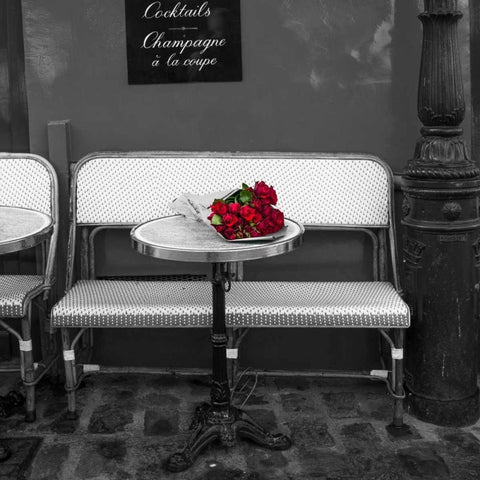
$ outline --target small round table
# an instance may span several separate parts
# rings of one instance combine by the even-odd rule
[[[212,346],[212,380],[210,398],[210,404],[204,404],[196,408],[191,428],[192,433],[184,448],[170,457],[167,463],[168,470],[175,473],[189,468],[202,450],[215,440],[219,440],[222,445],[229,447],[234,445],[237,437],[249,439],[267,448],[279,450],[289,449],[292,441],[285,435],[268,433],[241,410],[232,406],[230,402],[230,391],[228,382],[226,354],[227,338],[225,320],[225,292],[228,292],[232,284],[230,264],[280,255],[292,251],[302,243],[304,227],[289,219],[284,220],[287,227],[284,236],[270,241],[228,242],[207,225],[177,215],[157,219],[142,224],[132,229],[131,236],[134,248],[143,254],[158,258],[176,261],[212,263],[213,269],[212,283],[213,295],[213,319],[211,340]]]
[[[0,206],[0,255],[28,249],[37,245],[47,238],[53,227],[53,219],[48,215],[38,211],[24,208],[5,206]]]
[[[0,255],[28,249],[37,245],[46,239],[50,233],[53,227],[53,221],[51,216],[38,211],[19,207],[3,206],[0,205]],[[5,399],[7,405],[15,406],[23,397],[16,392],[11,392]],[[7,460],[11,455],[11,451],[8,445],[0,442],[0,462]]]

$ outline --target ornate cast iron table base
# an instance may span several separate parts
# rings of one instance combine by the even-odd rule
[[[238,437],[248,439],[262,446],[276,450],[285,450],[291,446],[291,440],[283,434],[270,434],[257,424],[244,411],[231,406],[230,391],[227,374],[226,353],[227,340],[225,320],[225,293],[231,289],[231,273],[228,263],[214,263],[213,268],[212,288],[213,292],[213,321],[211,338],[212,348],[212,370],[211,403],[197,407],[190,429],[192,433],[184,448],[170,457],[167,463],[167,469],[172,472],[179,472],[185,470],[191,466],[197,457],[208,445],[217,440],[225,447],[233,447]]]
[[[202,451],[213,442],[218,441],[223,447],[231,447],[235,445],[237,438],[242,438],[250,440],[264,447],[274,450],[285,450],[291,447],[291,440],[283,434],[272,434],[268,432],[251,419],[244,411],[231,406],[224,411],[220,411],[206,403],[196,408],[190,429],[192,433],[184,448],[170,457],[167,464],[167,469],[171,472],[180,472],[189,468]]]

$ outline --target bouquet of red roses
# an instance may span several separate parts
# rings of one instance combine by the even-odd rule
[[[212,226],[224,237],[229,240],[259,237],[275,233],[284,227],[284,214],[274,207],[277,203],[277,196],[273,187],[267,185],[264,181],[256,182],[253,188],[243,183],[241,189],[225,199],[215,199],[210,207],[212,213],[207,217]]]

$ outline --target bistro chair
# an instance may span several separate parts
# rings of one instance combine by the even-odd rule
[[[30,423],[36,419],[35,400],[35,386],[56,363],[54,335],[51,328],[46,335],[42,330],[41,341],[48,339],[49,344],[46,349],[51,353],[45,360],[34,364],[32,341],[32,305],[37,301],[40,312],[45,312],[45,307],[54,279],[54,272],[58,226],[58,188],[56,172],[50,163],[39,155],[27,154],[0,153],[0,206],[19,207],[39,211],[52,217],[53,227],[48,238],[35,248],[36,266],[36,274],[6,274],[3,269],[0,275],[0,326],[14,336],[18,341],[20,353],[20,372],[26,394],[26,411],[25,420]],[[12,370],[0,367],[0,373]]]

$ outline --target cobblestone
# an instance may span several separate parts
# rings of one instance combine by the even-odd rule
[[[262,409],[246,409],[246,411],[250,417],[262,427],[269,432],[278,430],[278,424],[276,419],[275,414],[272,410]]]
[[[380,442],[380,440],[371,423],[354,423],[352,424],[344,425],[341,430],[341,434],[343,438],[343,442],[346,448],[349,453],[362,453],[366,450],[373,448],[377,449]]]
[[[315,406],[312,398],[308,394],[290,393],[281,394],[281,399],[284,410],[288,412],[310,412],[315,409]]]
[[[415,478],[430,479],[435,479],[437,480],[450,478],[450,472],[443,458],[437,454],[433,446],[428,445],[424,446],[420,446],[410,447],[400,450],[398,454],[399,458],[407,473]]]
[[[128,411],[120,405],[115,405],[105,404],[96,408],[92,414],[89,422],[88,431],[91,433],[113,434],[112,433],[124,431],[126,425],[132,423],[133,419],[132,413]]]
[[[80,459],[75,470],[75,478],[80,480],[98,478],[100,472],[107,478],[114,478],[125,474],[124,465],[124,458],[127,450],[122,451],[121,442],[107,442],[101,441],[99,442],[89,442],[84,445],[81,451]]]
[[[329,392],[323,394],[323,398],[327,406],[328,412],[331,417],[338,419],[355,417],[359,415],[357,407],[355,394],[351,392]]]
[[[288,422],[294,444],[301,448],[308,449],[312,449],[333,447],[336,443],[328,430],[328,426],[320,419],[306,417],[295,417]]]
[[[127,452],[126,445],[124,440],[114,440],[110,441],[103,441],[98,443],[96,447],[99,454],[105,458],[108,459],[122,460],[126,456]]]
[[[56,480],[61,479],[63,466],[68,457],[70,449],[69,445],[60,443],[58,444],[45,445],[38,453],[32,466],[30,473],[31,478],[38,480]]]
[[[167,436],[178,433],[178,412],[174,411],[167,412],[167,411],[160,409],[148,409],[145,411],[144,424],[144,434],[148,436],[157,435]]]
[[[448,447],[453,449],[454,453],[459,455],[463,454],[468,456],[473,455],[480,455],[480,442],[473,434],[459,430],[445,430],[440,432],[440,438],[444,440],[448,443]]]

